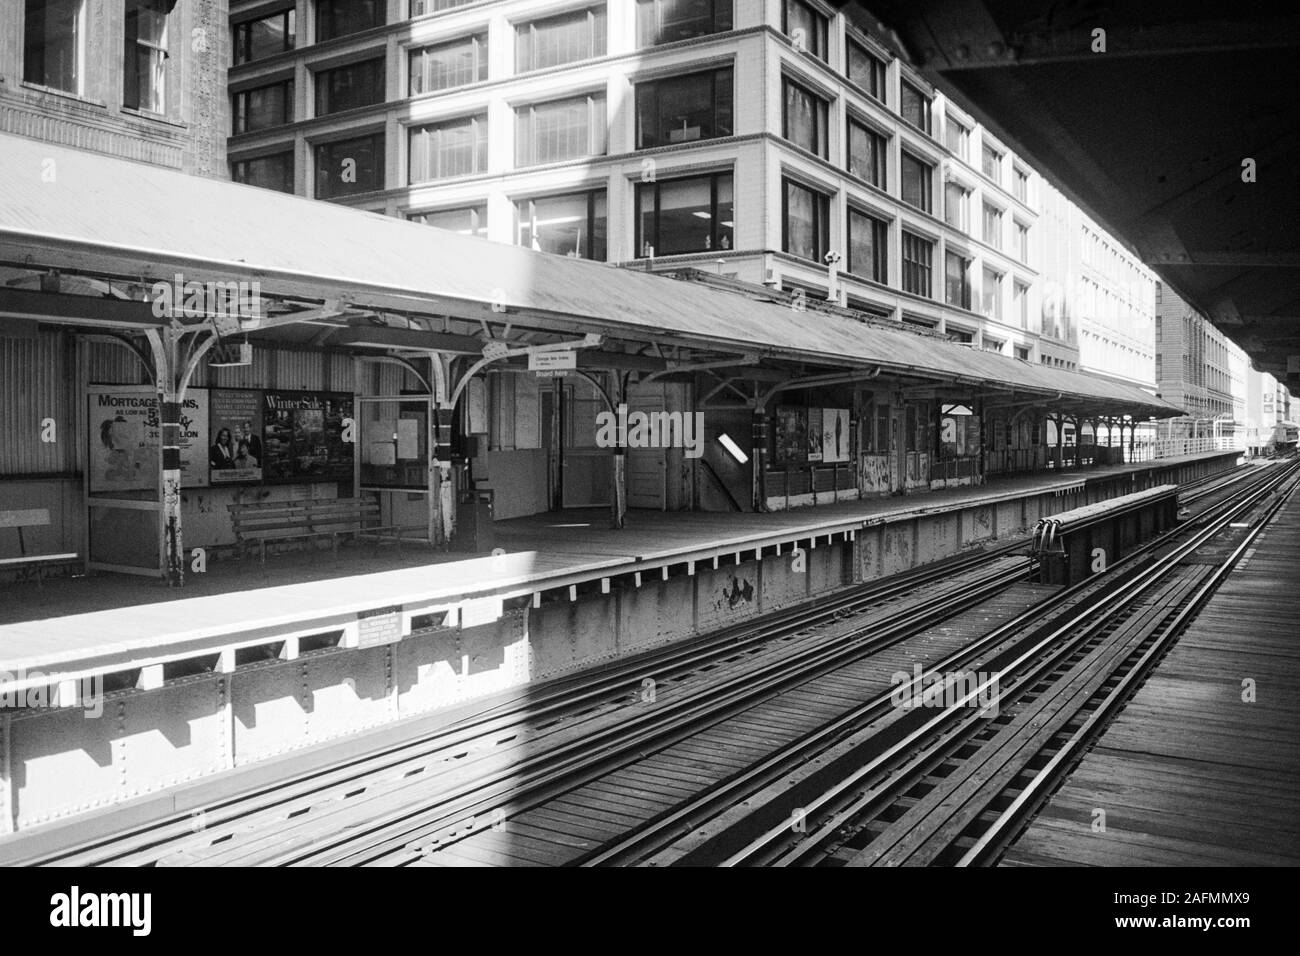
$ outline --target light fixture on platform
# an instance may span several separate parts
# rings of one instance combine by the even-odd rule
[[[748,463],[749,457],[725,432],[718,436],[718,441],[735,460],[741,464]]]

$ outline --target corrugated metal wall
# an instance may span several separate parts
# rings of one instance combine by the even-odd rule
[[[74,412],[75,376],[72,372],[72,343],[66,332],[40,332],[29,338],[0,336],[0,475],[54,475],[75,472],[77,468],[77,445]],[[41,426],[46,419],[52,420],[54,428],[51,433]]]
[[[84,457],[83,442],[77,439],[79,388],[77,349],[84,350],[88,384],[150,385],[149,373],[133,352],[110,341],[80,337],[67,330],[42,328],[29,335],[6,335],[0,327],[0,476],[79,475]],[[257,345],[252,366],[213,369],[202,363],[191,380],[192,387],[306,390],[355,391],[354,359],[349,355],[312,350],[275,349]],[[377,377],[388,394],[418,386],[414,377],[395,366],[383,365]],[[49,418],[55,422],[54,442],[42,441],[42,420]]]

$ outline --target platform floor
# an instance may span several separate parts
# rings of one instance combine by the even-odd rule
[[[1135,472],[1217,457],[1215,453],[1135,464],[1094,467],[991,480],[985,486],[953,488],[909,496],[848,501],[767,514],[632,511],[623,530],[611,530],[605,509],[553,513],[497,522],[495,545],[508,553],[497,557],[442,554],[414,544],[346,547],[337,559],[328,552],[292,551],[269,556],[264,568],[257,560],[211,560],[204,575],[190,574],[181,592],[154,579],[112,574],[0,586],[0,671],[81,661],[88,650],[123,652],[155,644],[205,639],[217,633],[288,621],[303,608],[347,614],[386,603],[396,605],[557,586],[609,574],[652,568],[690,556],[753,546],[766,539],[828,533],[839,528],[955,509],[975,503],[1008,500]]]
[[[1004,857],[1003,865],[1191,866],[1300,864],[1300,669],[1300,496],[1293,497],[1078,767]],[[1105,810],[1105,832],[1092,831],[1096,809]],[[1243,701],[1243,681],[1254,681],[1255,703]]]

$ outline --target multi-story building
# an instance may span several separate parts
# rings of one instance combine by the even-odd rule
[[[483,0],[236,0],[232,5],[230,172],[235,179],[554,253],[664,270],[688,267],[823,298],[1026,360],[1073,368],[1077,359],[1066,328],[1042,328],[1036,239],[1038,177],[1002,143],[876,42],[819,0]]]
[[[1244,353],[1209,321],[1161,282],[1156,289],[1156,364],[1160,394],[1166,400],[1187,410],[1187,415],[1162,425],[1162,432],[1170,437],[1220,437],[1235,434],[1238,425],[1246,426],[1238,417],[1245,407],[1247,388],[1244,371],[1248,364]]]
[[[225,178],[227,45],[226,4],[220,0],[180,3],[175,0],[9,0],[0,11],[0,131],[203,175]],[[47,167],[40,172],[47,181],[57,181],[58,170]]]
[[[1061,337],[1077,347],[1079,368],[1095,375],[1155,391],[1157,379],[1155,369],[1155,276],[1140,260],[1047,181],[1040,179],[1040,238],[1043,260],[1043,325],[1059,329]]]

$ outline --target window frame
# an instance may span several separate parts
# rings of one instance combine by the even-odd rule
[[[387,0],[363,0],[363,2],[372,2],[378,22],[343,32],[326,35],[323,29],[322,9],[327,3],[332,15],[329,22],[333,25],[337,15],[333,0],[313,0],[312,6],[313,18],[313,41],[317,44],[346,37],[351,37],[370,29],[375,29],[387,25]],[[343,6],[356,4],[356,0],[343,0]]]
[[[276,187],[262,186],[237,177],[235,167],[242,166],[246,169],[249,164],[261,161],[275,159],[287,159],[287,181],[288,189],[276,189],[290,195],[295,194],[296,183],[294,153],[293,149],[288,149],[277,152],[240,159],[234,159],[229,161],[232,182],[263,188],[274,189]]]
[[[638,50],[651,48],[682,40],[696,39],[701,36],[713,36],[734,30],[734,12],[732,0],[707,0],[710,4],[710,28],[707,32],[693,36],[679,36],[668,39],[661,38],[663,19],[661,12],[664,7],[679,0],[635,0],[635,15],[636,46]],[[647,20],[652,17],[655,28],[655,39],[647,42]],[[645,10],[652,10],[652,14],[646,15]]]
[[[910,125],[922,131],[928,136],[932,135],[933,121],[933,97],[905,78],[900,78],[900,89],[899,116]],[[917,124],[907,114],[908,99],[907,94],[909,90],[913,92],[922,105],[922,124]]]
[[[702,135],[696,139],[680,141],[684,143],[701,142],[735,136],[735,68],[731,64],[681,75],[662,76],[638,82],[634,85],[633,98],[635,113],[635,150],[648,149],[677,144],[667,141],[667,136],[657,137],[663,141],[647,144],[644,135],[646,127],[644,116],[647,99],[653,98],[657,132],[666,132],[662,127],[662,86],[674,84],[689,85],[707,76],[711,87],[710,101],[712,110],[712,135]],[[723,88],[724,82],[722,78],[726,74],[725,88],[726,113],[729,119],[727,132],[719,132],[723,97],[719,97],[719,90]]]
[[[407,96],[412,97],[459,88],[488,80],[489,65],[488,31],[482,30],[407,49]],[[430,66],[429,57],[432,52],[450,49],[465,45],[472,47],[474,79],[453,83],[443,86],[433,86],[429,81]],[[422,89],[416,91],[415,86],[417,58],[419,58],[419,73]]]
[[[818,93],[789,76],[782,76],[782,137],[789,143],[823,159],[829,159],[829,114],[830,103]],[[792,90],[800,92],[814,104],[813,115],[813,134],[818,149],[812,149],[790,136],[790,94]]]
[[[846,37],[845,76],[853,85],[880,103],[887,104],[887,63],[873,52],[864,44],[849,36]],[[853,53],[855,49],[868,63],[869,78],[867,82],[856,76],[853,68],[854,60]]]
[[[803,182],[789,177],[782,177],[782,251],[786,254],[822,265],[822,260],[829,250],[829,242],[830,196]],[[814,198],[813,211],[813,226],[814,242],[817,247],[812,259],[790,249],[790,192],[793,188],[805,191]]]
[[[487,111],[442,118],[429,123],[415,124],[408,126],[407,145],[408,152],[407,173],[407,184],[411,186],[426,184],[464,176],[479,175],[487,171],[489,159],[489,117]],[[435,155],[439,148],[433,141],[433,136],[454,129],[462,128],[467,125],[470,129],[472,142],[470,147],[472,168],[466,172],[445,172],[433,169]],[[417,136],[424,136],[425,142],[423,148],[426,170],[430,175],[426,178],[416,179],[415,154]]]
[[[889,137],[870,124],[859,120],[850,114],[847,118],[846,128],[846,171],[883,191],[888,190],[888,163]],[[873,175],[865,177],[853,172],[853,150],[855,129],[864,132],[873,143]]]
[[[290,124],[294,122],[295,81],[291,76],[283,79],[253,87],[242,88],[232,93],[232,135],[257,132]],[[247,125],[248,114],[247,99],[248,95],[277,87],[284,87],[281,115],[279,120],[264,126],[251,127]]]
[[[901,279],[901,287],[902,291],[928,299],[934,300],[933,263],[936,244],[933,240],[919,234],[903,229],[901,233],[901,247],[900,254],[902,266]],[[924,275],[926,291],[919,292],[909,286],[909,274],[915,279]],[[915,257],[909,258],[909,244],[918,249],[923,246],[926,251],[926,258],[924,262]],[[921,283],[911,283],[917,285]]]
[[[50,49],[48,26],[50,11],[46,0],[35,0],[43,6],[39,15],[43,29],[39,43],[41,71],[39,80],[28,73],[35,66],[28,56],[34,45],[30,41],[34,20],[30,6],[33,0],[26,0],[21,7],[23,14],[23,34],[19,48],[22,64],[19,77],[23,83],[54,90],[76,96],[84,96],[87,53],[87,33],[86,24],[88,3],[84,0],[75,0],[75,12],[71,18],[71,39],[68,46],[71,51],[71,85],[67,87],[49,82],[51,72],[48,67],[48,53]]]
[[[899,199],[905,204],[912,208],[928,214],[933,214],[933,179],[936,166],[906,149],[901,149],[900,154],[900,184]],[[923,205],[912,203],[906,196],[908,178],[906,174],[908,160],[912,161],[927,171],[921,180],[921,186]]]
[[[386,57],[382,54],[377,57],[369,57],[312,72],[314,117],[332,116],[349,110],[362,109],[381,105],[387,102],[387,70]],[[339,107],[330,106],[329,101],[337,95],[329,87],[330,78],[343,75],[345,71],[377,65],[378,72],[377,77],[373,75],[368,78],[376,86],[379,98],[368,102],[354,103]]]
[[[586,237],[587,253],[593,252],[592,241],[596,233],[595,229],[597,201],[602,195],[605,199],[605,218],[604,255],[600,258],[590,254],[580,257],[592,261],[604,261],[608,260],[609,238],[608,232],[609,220],[609,208],[608,189],[604,186],[598,186],[588,189],[582,189],[566,192],[548,192],[513,200],[512,205],[514,212],[514,243],[520,246],[521,232],[520,205],[526,203],[530,205],[530,222],[536,218],[536,209],[531,207],[538,202],[549,200],[557,200],[580,196],[585,197],[587,206]]]
[[[857,278],[875,282],[884,285],[888,285],[888,254],[890,222],[876,215],[849,204],[846,208],[846,244],[848,264],[846,271]],[[870,274],[866,274],[855,267],[854,244],[855,220],[866,220],[872,233],[872,252]]]
[[[514,75],[518,76],[546,69],[555,69],[605,56],[608,51],[608,11],[606,3],[598,3],[511,23],[515,47],[514,66]],[[536,31],[538,25],[569,19],[576,20],[584,15],[586,19],[588,31],[586,39],[587,52],[571,60],[566,60],[541,66],[537,65]],[[529,38],[526,45],[528,65],[523,64],[525,46],[523,37],[525,29]]]
[[[634,218],[634,258],[645,259],[646,237],[644,233],[643,197],[647,191],[653,191],[654,195],[654,254],[656,258],[662,255],[689,255],[699,253],[730,251],[734,250],[735,182],[734,170],[721,171],[660,179],[647,183],[637,183],[634,192],[633,214]],[[661,252],[661,216],[662,210],[661,191],[664,184],[677,184],[708,179],[711,223],[708,248],[667,253]],[[724,179],[731,180],[732,226],[729,230],[732,244],[724,249],[720,244],[725,237],[722,233],[719,206],[720,185]]]
[[[386,186],[386,134],[382,129],[377,131],[311,144],[314,174],[313,179],[313,198],[328,200],[347,198],[354,195],[382,191]],[[321,186],[322,150],[328,150],[364,142],[369,142],[376,161],[375,168],[378,183],[367,188],[346,192],[323,193]],[[325,182],[334,182],[331,175]]]
[[[805,0],[782,0],[782,33],[791,40],[792,46],[796,42],[790,27],[790,15],[792,7],[803,10],[812,21],[814,34],[811,45],[806,44],[801,51],[828,63],[829,53],[829,19]]]
[[[273,13],[256,16],[241,20],[232,25],[232,57],[233,65],[237,66],[289,52],[296,48],[296,7],[290,6]],[[284,48],[257,58],[252,55],[252,26],[278,17],[283,18]]]
[[[609,142],[607,93],[603,90],[594,92],[573,94],[556,98],[523,104],[514,108],[515,151],[514,160],[517,170],[608,155]],[[541,160],[536,158],[538,142],[536,125],[538,108],[579,101],[585,99],[587,108],[587,151],[577,155]],[[527,115],[526,138],[521,131],[521,124],[525,111]],[[529,156],[524,158],[525,146]]]

